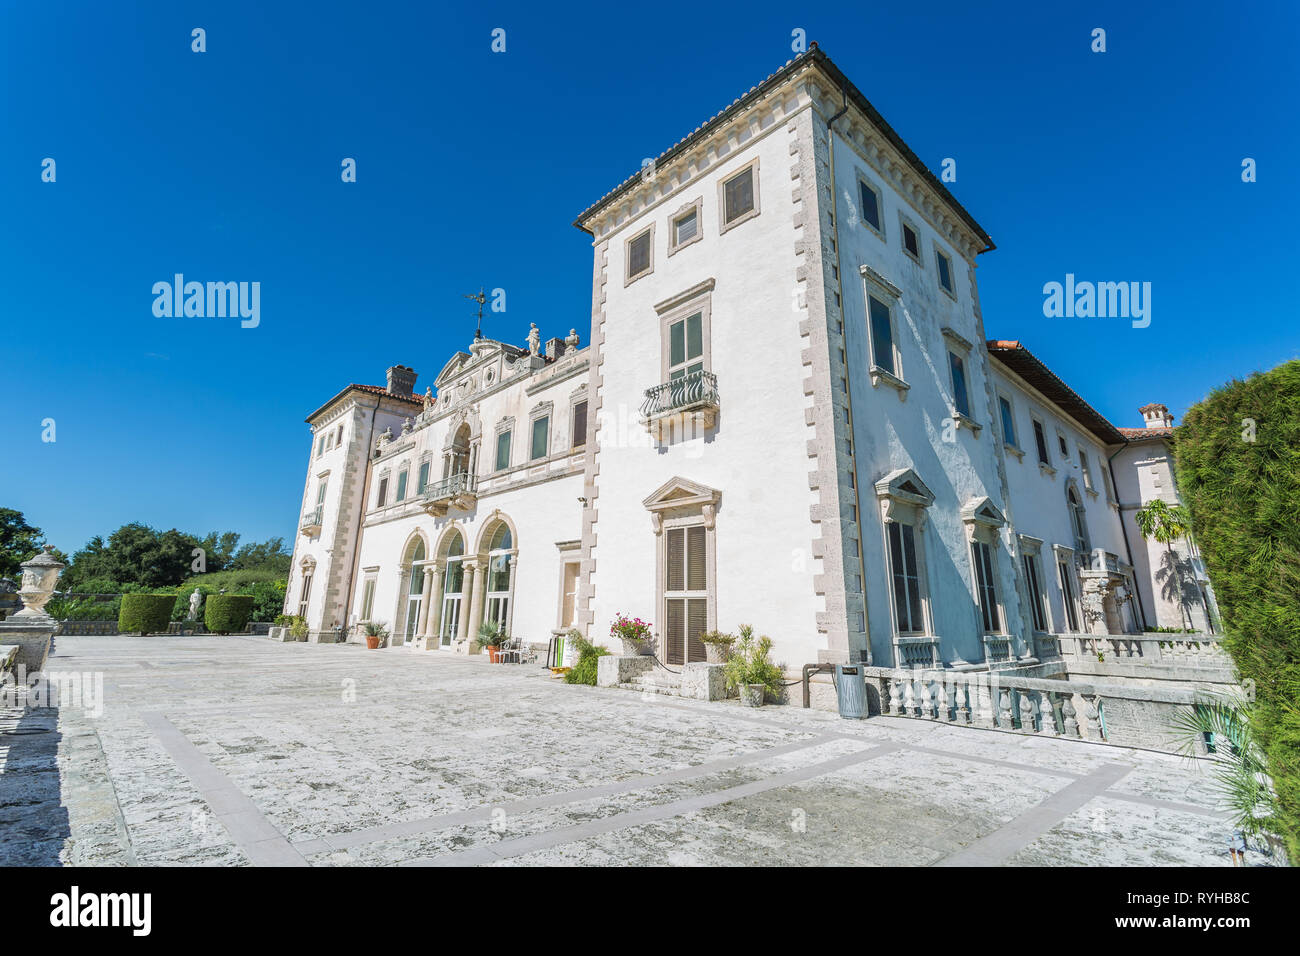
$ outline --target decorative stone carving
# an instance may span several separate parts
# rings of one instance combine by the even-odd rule
[[[198,611],[203,599],[200,589],[196,586],[189,598],[189,609],[187,619],[191,621],[197,620]]]
[[[18,592],[24,604],[23,609],[13,615],[10,620],[45,623],[53,620],[44,610],[45,605],[53,594],[58,577],[65,565],[54,558],[50,546],[46,545],[42,552],[30,560],[21,564],[22,573],[21,586]]]
[[[539,354],[540,342],[540,335],[536,323],[530,323],[530,329],[527,339],[529,354],[536,357]]]

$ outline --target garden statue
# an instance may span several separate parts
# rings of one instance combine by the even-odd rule
[[[186,620],[197,620],[199,608],[202,601],[202,595],[200,590],[197,586],[189,597],[189,612]]]
[[[530,330],[527,338],[528,344],[528,348],[530,355],[535,356],[539,355],[540,341],[540,334],[535,323],[530,323]]]

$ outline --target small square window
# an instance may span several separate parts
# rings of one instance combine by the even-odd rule
[[[648,230],[628,241],[628,257],[627,276],[629,280],[640,276],[650,271],[651,263],[651,234]]]
[[[919,245],[919,240],[916,231],[910,226],[905,221],[902,225],[903,241],[904,250],[919,263],[920,262]]]
[[[674,231],[674,245],[680,245],[695,237],[698,232],[698,213],[693,208],[689,213],[676,220],[673,225]]]
[[[758,161],[755,160],[741,170],[719,184],[720,216],[720,231],[725,232],[729,229],[759,214],[758,173]]]
[[[938,280],[942,289],[950,294],[954,293],[952,278],[951,261],[947,255],[936,248],[936,257]]]
[[[859,179],[860,219],[878,233],[882,232],[880,212],[880,201],[878,192],[864,181]]]

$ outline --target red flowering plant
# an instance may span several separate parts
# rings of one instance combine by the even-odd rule
[[[638,618],[631,617],[620,612],[615,618],[610,629],[611,636],[632,644],[646,644],[651,638],[652,629],[650,624]]]

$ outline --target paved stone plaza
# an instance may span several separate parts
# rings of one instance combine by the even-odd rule
[[[485,660],[402,649],[372,651],[345,645],[282,644],[255,637],[117,637],[59,637],[47,671],[103,672],[105,708],[97,719],[79,708],[1,715],[0,740],[0,864],[411,865],[536,864],[1228,865],[1226,820],[1216,812],[1206,764],[1155,753],[882,717],[860,722],[792,706],[747,710],[734,703],[707,703],[564,685],[536,666],[488,665]]]

